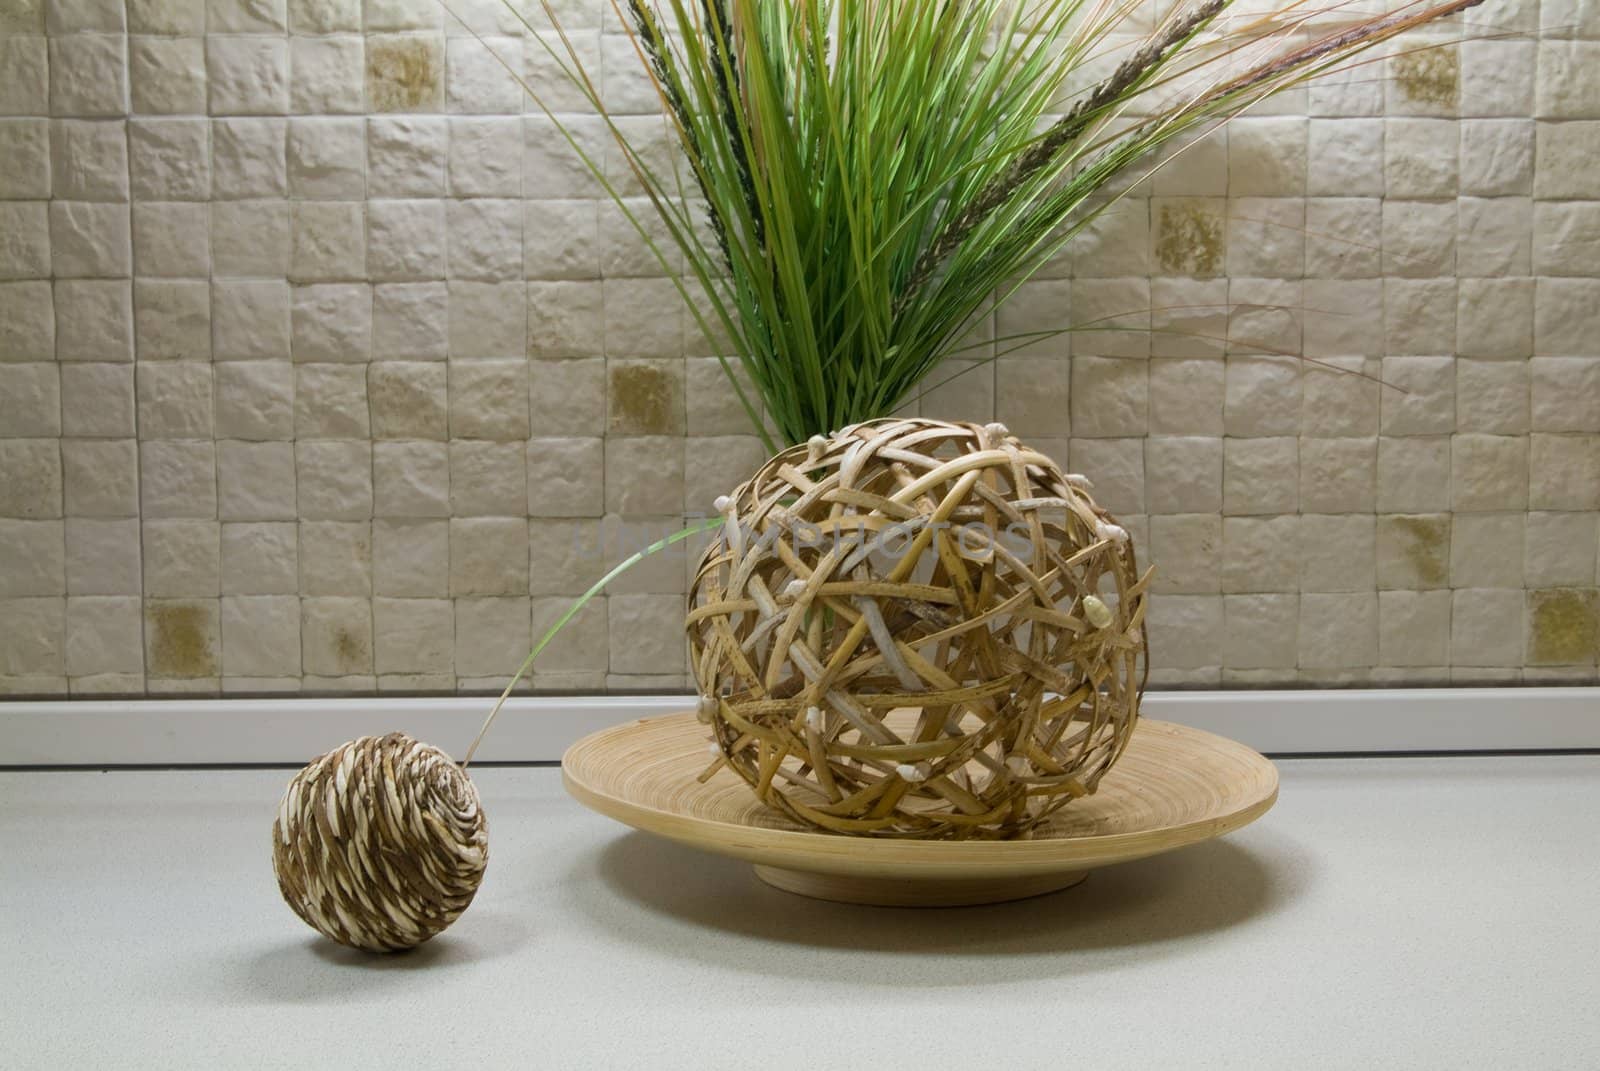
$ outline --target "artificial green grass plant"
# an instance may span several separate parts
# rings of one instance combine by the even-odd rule
[[[1145,156],[1418,25],[1482,2],[1407,3],[1387,14],[1338,20],[1339,8],[1288,2],[1236,17],[1233,0],[1205,0],[1172,6],[1154,18],[1143,0],[612,0],[662,101],[680,157],[655,166],[612,117],[548,0],[539,0],[558,33],[535,38],[602,119],[660,221],[657,229],[637,217],[603,168],[543,102],[539,87],[518,78],[652,247],[708,337],[725,341],[758,397],[751,397],[724,356],[734,386],[769,448],[777,446],[759,416],[788,444],[894,411],[944,357],[968,348],[977,318],[1006,299],[1109,203],[1114,181]],[[675,269],[664,243],[681,249],[683,268]],[[1036,338],[996,339],[997,352]]]
[[[1315,7],[1293,0],[1233,19],[1234,0],[1190,0],[1152,18],[1144,0],[611,0],[656,88],[680,155],[662,167],[612,117],[548,0],[538,0],[556,33],[548,38],[504,0],[600,118],[659,221],[659,230],[638,216],[607,170],[517,70],[501,59],[657,256],[707,338],[726,345],[755,392],[746,391],[728,355],[721,358],[740,399],[769,449],[791,443],[893,412],[946,356],[967,348],[979,317],[1006,300],[1128,185],[1116,182],[1141,158],[1415,27],[1483,1],[1409,2],[1387,14],[1339,20],[1341,6]],[[639,551],[593,585],[537,643],[495,705],[467,754],[468,762],[511,691],[549,640],[613,578],[644,557],[723,523],[700,521]],[[996,347],[1035,341],[1032,335],[995,341]]]

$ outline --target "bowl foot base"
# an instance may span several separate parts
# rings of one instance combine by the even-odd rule
[[[1080,883],[1089,875],[1087,870],[1036,875],[962,879],[926,879],[882,878],[823,873],[755,865],[755,874],[766,884],[785,891],[813,898],[837,902],[881,906],[916,907],[954,907],[999,903],[1027,898],[1067,889]]]

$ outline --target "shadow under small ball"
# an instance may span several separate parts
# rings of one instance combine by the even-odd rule
[[[340,944],[375,952],[401,951],[420,945],[452,924],[471,903],[488,864],[486,824],[476,788],[466,774],[443,751],[400,733],[354,739],[308,764],[288,784],[273,829],[273,864],[284,901],[311,927]]]

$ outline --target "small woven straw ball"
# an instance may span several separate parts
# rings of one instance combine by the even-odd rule
[[[766,802],[804,825],[844,834],[926,838],[1000,838],[1021,835],[1072,799],[1091,793],[1124,749],[1136,721],[1145,675],[1145,590],[1128,534],[1087,494],[1087,480],[1063,474],[1051,459],[1019,442],[1001,426],[900,418],[860,424],[788,449],[718,505],[729,518],[702,558],[692,585],[686,626],[702,719],[713,727],[716,767],[725,761]]]
[[[288,783],[273,830],[273,862],[281,893],[291,908],[314,929],[341,944],[373,952],[398,951],[418,946],[449,926],[470,904],[482,880],[487,861],[486,823],[474,784],[443,751],[400,733],[354,739],[308,764]]]

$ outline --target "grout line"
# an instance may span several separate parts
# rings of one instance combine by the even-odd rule
[[[68,512],[66,497],[67,472],[66,465],[65,393],[61,384],[61,362],[58,353],[53,354],[58,388],[58,435],[56,443],[56,458],[60,481],[58,502],[62,524],[62,624],[59,636],[61,653],[61,676],[68,697],[73,693],[72,680],[67,663],[67,653],[69,646],[69,612],[70,586],[67,581],[69,546],[67,538]],[[50,182],[46,210],[47,214],[56,201],[55,192],[56,177],[54,164],[55,148],[54,141],[56,125],[50,64],[48,24],[44,29],[46,46],[45,53],[45,74],[47,81],[46,109],[50,114],[44,119],[50,158],[48,162]],[[55,249],[51,241],[49,253],[52,329],[54,343],[59,346],[59,333],[56,328],[59,321],[55,301],[56,277],[54,267]],[[130,206],[130,273],[132,268],[131,210]],[[130,174],[130,198],[131,202],[131,178]],[[125,172],[127,167],[125,150]],[[47,235],[49,223],[46,219]],[[125,93],[127,88],[125,76]]]
[[[136,499],[135,506],[139,568],[139,588],[138,597],[141,676],[140,694],[148,697],[151,674],[149,631],[147,605],[146,551],[144,537],[145,489],[143,475],[144,440],[140,423],[139,389],[140,373],[137,328],[137,288],[134,283],[137,272],[132,212],[135,198],[132,186],[132,123],[134,116],[131,79],[131,27],[124,3],[124,30],[122,34],[125,113],[121,118],[124,147],[124,158],[128,188],[129,244],[129,330],[132,361],[130,381],[132,394]],[[210,276],[211,249],[210,209],[207,205],[208,281],[207,300],[209,317],[211,297]],[[211,129],[208,122],[206,129],[206,143],[208,178],[211,160]],[[218,643],[219,647],[219,691],[220,687],[220,603],[219,599]],[[212,397],[213,415],[215,408],[215,383],[213,374]],[[214,339],[208,339],[210,347],[214,361]],[[215,485],[215,452],[213,446],[213,481]],[[208,179],[208,203],[210,194]]]

